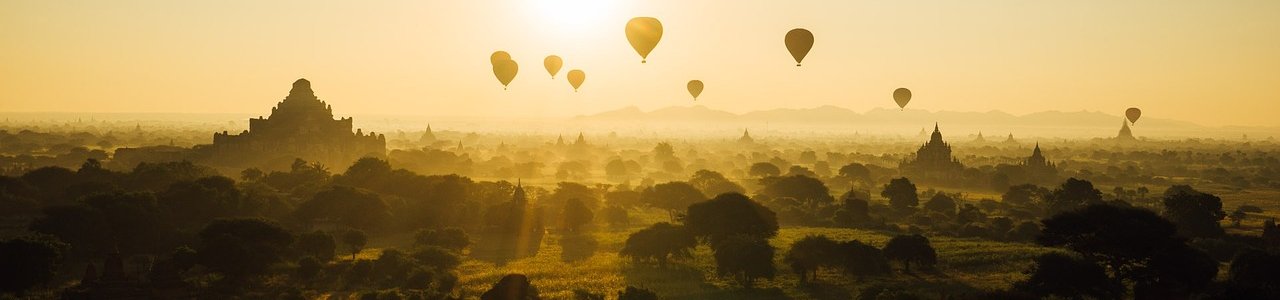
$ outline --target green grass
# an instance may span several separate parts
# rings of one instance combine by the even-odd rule
[[[868,285],[883,284],[903,286],[920,293],[937,295],[1006,288],[1020,277],[1036,255],[1055,250],[1028,244],[1008,243],[932,236],[932,242],[939,255],[938,272],[911,275],[898,274],[892,277],[854,280],[835,271],[824,271],[816,283],[802,286],[781,260],[790,244],[804,236],[820,234],[839,240],[855,239],[881,247],[892,235],[887,233],[854,229],[795,227],[784,228],[770,243],[779,249],[774,260],[780,274],[775,279],[758,282],[754,290],[744,290],[728,280],[715,275],[711,250],[704,246],[699,247],[692,258],[683,260],[663,268],[642,264],[635,264],[617,254],[628,234],[654,222],[665,221],[665,213],[658,211],[632,211],[639,223],[626,230],[598,230],[591,235],[599,242],[596,251],[586,259],[571,261],[563,260],[559,234],[552,233],[545,236],[537,255],[501,264],[470,258],[459,268],[463,297],[476,297],[507,273],[522,273],[528,275],[544,297],[551,299],[571,298],[576,288],[611,295],[629,285],[651,289],[666,299],[715,299],[720,298],[753,299],[815,299],[846,298]]]

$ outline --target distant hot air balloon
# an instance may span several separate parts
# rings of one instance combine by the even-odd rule
[[[702,81],[698,80],[692,80],[687,83],[687,88],[689,92],[696,102],[697,98],[704,89],[704,85]]]
[[[501,61],[507,60],[511,60],[511,57],[507,52],[503,51],[497,51],[493,53],[492,53],[490,58],[491,62],[492,65],[496,65]]]
[[[814,41],[814,35],[809,31],[802,28],[796,28],[788,32],[785,37],[785,42],[786,46],[793,57],[797,64],[796,66],[801,66],[801,62],[812,48]]]
[[[518,71],[518,64],[513,60],[508,59],[506,60],[496,61],[493,65],[493,72],[496,77],[503,85],[505,90],[507,86],[515,77]]]
[[[544,66],[553,79],[558,72],[561,68],[563,63],[561,58],[555,55],[549,55],[544,60]]]
[[[1142,113],[1140,109],[1132,107],[1126,110],[1125,114],[1128,120],[1132,123],[1136,123],[1136,122],[1140,117]]]
[[[895,101],[900,107],[900,109],[905,109],[905,107],[911,99],[912,95],[911,91],[906,88],[897,88],[893,93],[893,97]]]
[[[585,73],[581,70],[576,69],[570,70],[567,74],[567,78],[569,82],[576,92],[580,86],[581,86],[585,79]]]
[[[661,38],[663,33],[663,29],[661,23],[656,18],[648,17],[636,17],[627,22],[625,30],[626,36],[632,47],[642,58],[642,63],[645,63],[650,52],[654,49]]]

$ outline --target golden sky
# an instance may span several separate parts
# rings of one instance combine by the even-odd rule
[[[1280,1],[1005,1],[825,1],[581,0],[354,1],[59,1],[13,0],[0,2],[0,111],[119,112],[220,112],[263,114],[286,95],[291,81],[304,76],[338,114],[399,114],[441,116],[545,117],[584,114],[630,106],[649,109],[694,103],[685,90],[687,80],[700,79],[707,85],[696,104],[733,112],[832,105],[860,111],[896,107],[890,95],[896,87],[909,87],[915,96],[908,108],[963,111],[999,110],[1019,114],[1048,110],[1097,110],[1119,115],[1130,105],[1144,109],[1144,117],[1179,119],[1207,125],[1280,125]],[[628,43],[622,30],[628,19],[639,16],[658,17],[666,31],[645,65]],[[801,67],[796,67],[783,44],[784,33],[799,26],[814,32],[816,43]],[[507,50],[520,65],[520,73],[505,92],[492,74],[488,55],[495,50]],[[542,67],[542,58],[552,53],[564,58],[564,68],[554,82]],[[573,69],[583,69],[587,76],[580,92],[574,93],[563,75]]]

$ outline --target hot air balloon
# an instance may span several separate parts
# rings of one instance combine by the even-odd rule
[[[697,98],[704,89],[704,85],[702,81],[698,80],[692,80],[687,83],[687,88],[689,92],[696,102]]]
[[[905,107],[911,99],[912,95],[911,91],[906,88],[897,88],[893,93],[893,97],[895,101],[900,107],[900,109],[905,109]]]
[[[626,36],[632,47],[642,58],[642,63],[645,63],[650,52],[654,49],[661,38],[663,33],[663,29],[661,24],[656,18],[648,17],[636,17],[628,21],[625,30]]]
[[[1130,108],[1126,109],[1125,114],[1128,120],[1132,123],[1136,123],[1136,122],[1140,117],[1142,113],[1140,109],[1132,107]]]
[[[544,66],[553,79],[558,72],[561,68],[563,63],[561,58],[555,55],[549,55],[544,60]]]
[[[491,62],[491,64],[496,65],[501,61],[507,60],[511,60],[510,56],[507,52],[503,51],[497,51],[493,53],[492,53],[490,58]]]
[[[796,66],[801,66],[801,62],[812,48],[814,41],[814,35],[809,31],[802,28],[796,28],[788,32],[785,37],[785,44],[791,54],[795,60],[797,64]]]
[[[495,62],[493,65],[493,72],[496,77],[503,85],[505,90],[507,86],[515,77],[518,71],[518,64],[513,60],[508,59]]]
[[[570,70],[567,74],[567,78],[569,82],[576,92],[580,86],[581,86],[585,79],[585,73],[581,70],[576,69]]]

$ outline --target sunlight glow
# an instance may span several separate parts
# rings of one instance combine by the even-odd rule
[[[614,11],[616,6],[614,1],[592,0],[529,0],[530,13],[536,14],[536,18],[548,26],[550,30],[558,34],[570,34],[579,33],[602,25]]]

